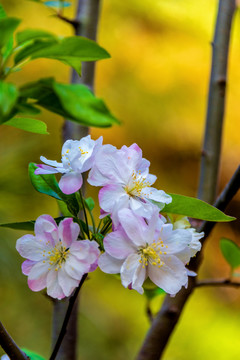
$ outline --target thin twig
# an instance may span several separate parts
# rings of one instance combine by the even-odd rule
[[[195,285],[196,288],[209,286],[214,287],[240,287],[240,282],[234,282],[229,279],[218,280],[212,279],[207,279],[205,280],[197,281]]]
[[[149,320],[150,324],[153,322],[154,318],[150,305],[150,300],[147,299],[146,310],[146,314]]]
[[[8,356],[11,358],[9,359],[20,360],[28,360],[29,358],[17,345],[15,342],[4,327],[1,321],[0,324],[0,345]]]
[[[87,229],[87,233],[88,239],[90,239],[90,235],[89,230],[88,220],[85,206],[84,199],[82,195],[81,189],[79,190],[80,198],[83,210],[85,220]]]
[[[62,327],[60,332],[56,343],[52,353],[49,359],[49,360],[53,360],[56,358],[57,354],[62,342],[66,332],[67,332],[67,328],[70,317],[76,300],[80,290],[83,284],[86,279],[88,274],[84,274],[82,278],[78,287],[75,291],[73,295],[69,300],[69,303],[67,311],[63,322]]]
[[[79,31],[77,30],[79,29],[81,25],[80,21],[79,21],[76,19],[71,19],[67,17],[66,17],[60,13],[56,13],[58,14],[54,14],[53,16],[58,18],[63,21],[69,24],[73,27],[75,31]]]

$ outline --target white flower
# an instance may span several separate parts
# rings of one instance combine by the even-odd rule
[[[92,166],[94,162],[95,156],[99,149],[102,145],[102,137],[101,137],[95,141],[91,139],[91,135],[87,135],[89,136],[83,137],[80,141],[74,140],[67,140],[64,144],[62,148],[62,162],[60,163],[56,161],[49,160],[42,156],[40,157],[41,161],[48,165],[38,164],[38,168],[35,170],[35,174],[50,174],[59,173],[63,174],[59,182],[59,186],[63,193],[68,194],[74,193],[80,189],[82,185],[82,173],[88,171]]]
[[[117,216],[118,212],[121,208],[129,208],[136,214],[149,219],[156,208],[151,201],[157,201],[162,209],[165,204],[169,204],[172,200],[171,196],[167,195],[163,190],[157,190],[151,186],[156,180],[156,176],[149,174],[149,161],[142,157],[142,151],[136,143],[129,147],[124,146],[118,151],[115,147],[109,145],[103,146],[97,155],[94,165],[89,174],[88,181],[91,185],[98,186],[103,186],[99,193],[99,202],[102,209],[106,213]],[[113,215],[113,222],[118,223],[116,220]]]
[[[98,244],[94,241],[85,240],[77,241],[80,230],[78,224],[74,223],[72,218],[66,218],[57,225],[52,217],[48,215],[41,215],[35,222],[35,236],[29,234],[24,236],[17,240],[16,248],[22,257],[26,258],[22,265],[22,270],[24,274],[28,276],[28,284],[30,289],[34,291],[40,291],[46,287],[48,295],[54,298],[60,299],[71,295],[72,291],[77,287],[84,274],[94,270],[96,268],[96,264],[99,254]]]
[[[159,216],[158,211],[154,212],[148,223],[141,217],[137,216],[129,209],[123,209],[119,211],[119,217],[120,225],[111,233],[106,236],[104,240],[105,253],[100,256],[98,264],[101,270],[107,273],[120,273],[123,286],[132,288],[142,294],[143,290],[142,286],[146,278],[149,277],[151,281],[168,293],[174,295],[187,283],[187,271],[182,261],[178,258],[177,254],[187,248],[187,244],[191,241],[192,234],[187,230],[182,229],[174,230],[172,225],[162,223],[161,228],[159,225]]]

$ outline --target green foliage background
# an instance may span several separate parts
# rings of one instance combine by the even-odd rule
[[[151,160],[151,172],[158,175],[157,187],[169,192],[195,196],[197,187],[200,152],[204,122],[211,50],[210,42],[212,37],[217,5],[217,0],[154,0],[142,1],[103,0],[98,42],[112,55],[112,59],[98,62],[96,79],[96,95],[104,99],[113,113],[123,121],[123,125],[107,129],[92,129],[94,138],[103,135],[105,143],[111,143],[119,147],[136,142],[141,146],[145,157]],[[148,321],[145,314],[146,299],[135,292],[124,289],[116,278],[105,275],[99,271],[91,275],[91,279],[84,286],[80,302],[79,345],[79,360],[111,360],[133,359],[148,328]],[[28,179],[27,166],[30,161],[38,162],[41,154],[51,159],[60,159],[62,119],[45,111],[41,119],[47,122],[50,135],[34,135],[2,125],[0,131],[0,153],[1,165],[0,188],[0,222],[26,221],[45,213],[57,216],[58,212],[55,200],[35,192]],[[240,356],[239,341],[240,291],[230,289],[200,289],[195,291],[186,308],[175,333],[164,356],[164,360],[198,360],[216,358],[220,360],[234,360]],[[12,230],[0,229],[0,312],[2,321],[19,345],[48,356],[50,347],[51,315],[52,303],[41,294],[31,292],[27,286],[26,277],[20,273],[21,260],[15,250],[15,240],[25,233]],[[239,162],[240,146],[239,138],[240,58],[240,32],[239,11],[235,18],[229,66],[229,77],[220,188],[228,181]],[[20,29],[28,27],[50,30],[56,34],[71,35],[70,27],[51,15],[51,11],[36,3],[23,0],[5,0],[1,2],[9,15],[23,18]],[[219,238],[225,236],[239,243],[239,221],[234,223],[218,225],[206,248],[204,264],[201,269],[200,277],[227,277],[230,271],[219,250]],[[58,81],[69,82],[69,69],[56,61],[39,59],[26,66],[23,71],[12,75],[10,80],[19,84],[54,75]],[[239,197],[226,212],[239,218]],[[162,300],[161,295],[152,302],[153,310],[157,311]],[[66,15],[73,16],[73,7],[66,10]],[[96,198],[97,191],[89,189],[89,194]]]

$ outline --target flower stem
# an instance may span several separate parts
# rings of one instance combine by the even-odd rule
[[[90,239],[90,235],[88,222],[86,210],[85,205],[84,199],[82,195],[81,190],[79,190],[80,198],[82,205],[84,216],[87,228],[87,233],[88,239]]]
[[[70,296],[68,308],[66,313],[65,316],[58,338],[55,345],[52,353],[49,359],[50,360],[55,360],[56,357],[62,342],[67,331],[67,326],[76,300],[80,290],[83,284],[86,279],[88,274],[84,274],[77,289],[75,291],[71,298]]]

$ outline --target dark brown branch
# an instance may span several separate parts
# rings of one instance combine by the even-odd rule
[[[76,300],[78,296],[80,290],[83,284],[86,279],[88,274],[84,274],[82,278],[78,287],[75,291],[72,297],[70,297],[69,302],[68,308],[63,322],[62,327],[60,332],[56,343],[52,353],[49,359],[50,360],[55,360],[56,357],[63,340],[65,335],[67,331],[67,328],[72,311]]]
[[[208,286],[215,287],[240,287],[240,282],[234,282],[229,279],[222,280],[208,279],[206,280],[200,280],[196,282],[195,287],[199,288],[200,287],[204,287]]]
[[[227,206],[240,188],[240,166],[239,166],[232,177],[219,196],[214,204],[215,207],[222,211],[224,211]],[[205,235],[201,242],[203,242],[209,235],[216,223],[212,222],[203,222],[198,231],[200,231],[198,232],[204,231]]]
[[[228,51],[229,47],[232,19],[236,8],[236,0],[220,0],[214,38],[212,45],[212,63],[209,90],[204,142],[202,153],[198,197],[203,200],[213,205],[216,196],[218,179],[220,158],[221,152],[222,132],[225,104],[225,94],[227,78]]]
[[[21,350],[17,345],[4,327],[2,323],[0,321],[0,345],[8,356],[11,358],[9,359],[20,360],[27,360],[29,359],[27,355],[23,352]]]

